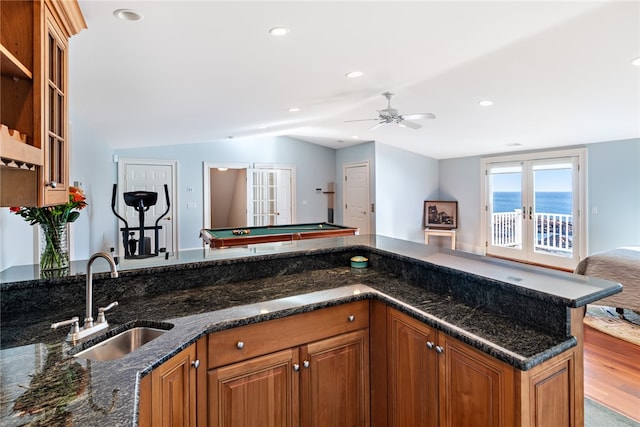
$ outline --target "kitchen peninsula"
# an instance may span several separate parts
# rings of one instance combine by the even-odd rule
[[[186,388],[184,415],[191,425],[217,425],[222,416],[217,411],[219,400],[224,398],[224,373],[245,363],[293,354],[289,367],[304,362],[315,346],[343,336],[361,343],[366,355],[359,366],[363,398],[357,405],[362,415],[358,425],[402,425],[398,405],[407,410],[435,405],[439,419],[452,421],[464,378],[455,378],[456,368],[472,369],[463,375],[480,380],[474,385],[496,393],[491,409],[481,407],[491,396],[472,395],[489,425],[521,426],[542,425],[545,421],[562,419],[562,425],[582,426],[582,318],[586,304],[622,291],[620,284],[377,236],[350,236],[221,250],[208,249],[180,255],[180,262],[120,270],[120,277],[112,280],[107,273],[94,274],[94,306],[105,306],[116,300],[120,305],[108,313],[112,328],[137,320],[140,324],[167,323],[173,325],[164,335],[118,360],[98,362],[68,357],[69,346],[63,343],[65,331],[50,331],[50,324],[84,312],[84,275],[80,272],[69,277],[41,280],[21,270],[0,272],[2,320],[0,363],[3,399],[0,416],[3,425],[20,425],[37,420],[56,425],[150,425],[152,414],[167,407],[157,408],[155,375],[188,351],[193,365],[187,365],[186,376],[194,381]],[[396,394],[408,393],[398,367],[406,365],[398,348],[422,353],[437,371],[433,373],[409,371],[409,375],[439,379],[429,390],[411,390],[412,399],[426,399],[408,404]],[[254,354],[249,340],[232,342],[247,356],[225,356],[228,331],[249,331],[277,324],[275,347]],[[314,329],[310,316],[338,312],[317,333],[307,340],[285,334],[294,318]],[[313,413],[313,398],[291,403],[303,417]],[[356,254],[369,258],[368,269],[352,269],[348,261]],[[412,338],[425,336],[420,349],[412,347]],[[300,377],[300,396],[306,377]]]

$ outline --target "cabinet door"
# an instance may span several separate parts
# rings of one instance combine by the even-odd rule
[[[196,360],[196,345],[192,345],[179,353],[153,371],[152,376],[152,426],[180,427],[196,426],[196,370],[193,365]]]
[[[301,427],[349,426],[354,427],[364,427],[369,425],[369,335],[368,328],[308,344],[301,347],[302,368],[300,401],[301,409]]]
[[[574,353],[570,351],[560,357],[538,366],[524,375],[528,380],[525,384],[526,388],[523,392],[523,398],[522,425],[534,427],[554,426],[561,427],[571,427],[583,424],[577,421],[575,391],[575,360]],[[579,404],[582,405],[582,399]]]
[[[398,427],[424,426],[435,427],[438,421],[437,355],[433,347],[436,340],[436,332],[420,322],[394,310],[389,310],[388,323],[388,425]]]
[[[439,334],[438,341],[443,350],[439,355],[440,427],[510,427],[514,425],[514,407],[516,399],[514,393],[514,368],[443,334]]]
[[[209,405],[209,426],[222,427],[248,427],[261,426],[288,427],[297,426],[297,419],[299,415],[297,397],[299,380],[297,350],[286,350],[208,371]]]
[[[67,38],[59,28],[49,10],[45,7],[45,36],[43,41],[44,45],[45,59],[43,70],[43,92],[42,116],[45,122],[41,133],[44,162],[40,184],[43,189],[43,205],[56,205],[68,202],[68,122],[67,89],[68,75]]]

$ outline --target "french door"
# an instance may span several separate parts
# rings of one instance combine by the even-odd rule
[[[293,220],[292,198],[293,168],[280,168],[276,169],[264,168],[248,169],[247,180],[248,180],[247,203],[247,221],[250,226],[262,226],[291,224]]]
[[[584,202],[583,150],[569,150],[560,152],[483,159],[484,187],[484,239],[487,254],[538,264],[573,270],[583,254],[585,240],[582,214]]]

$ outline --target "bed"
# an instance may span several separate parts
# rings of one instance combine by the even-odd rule
[[[617,309],[629,309],[640,313],[640,246],[634,246],[630,247],[623,247],[589,256],[582,260],[575,269],[575,273],[578,274],[600,278],[621,283],[624,287],[622,292],[598,301],[594,304],[614,307]]]

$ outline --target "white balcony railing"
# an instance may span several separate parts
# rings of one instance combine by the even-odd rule
[[[549,213],[534,213],[535,228],[534,233],[534,247],[536,251],[571,253],[573,240],[572,225],[572,215]],[[518,209],[512,212],[496,213],[492,214],[492,245],[496,246],[517,248],[522,246],[522,210]]]

